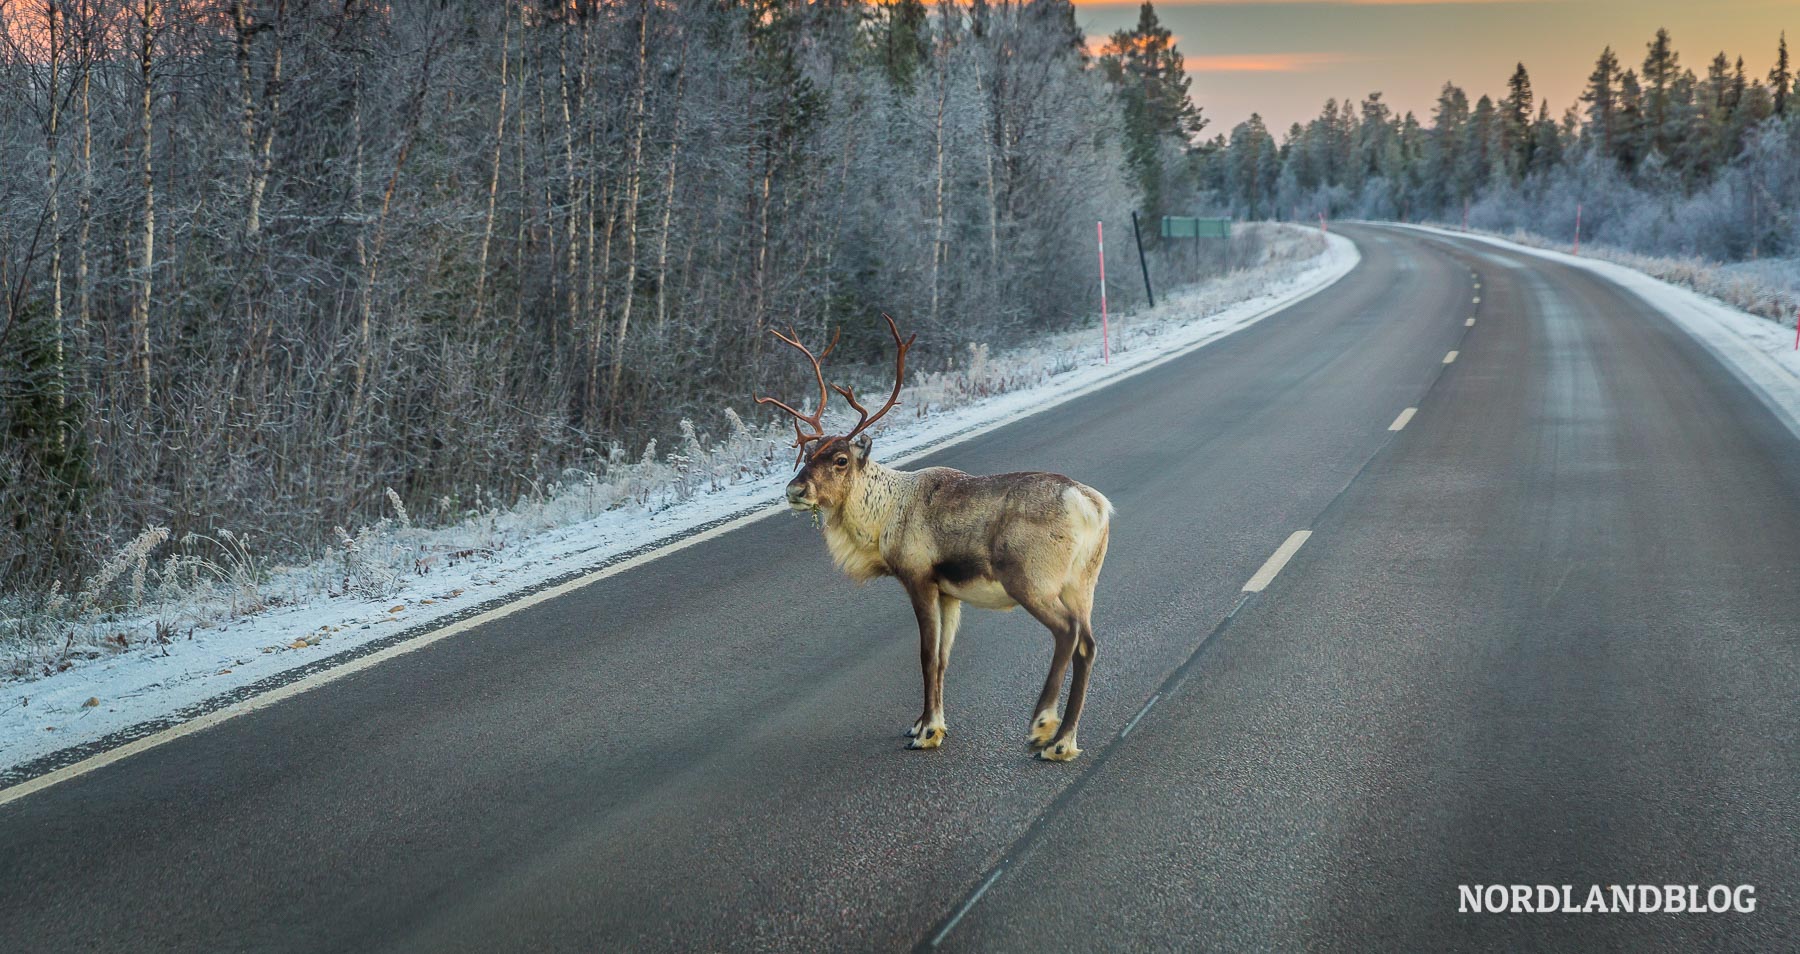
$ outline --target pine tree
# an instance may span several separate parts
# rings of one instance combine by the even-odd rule
[[[1260,138],[1257,159],[1257,179],[1264,202],[1264,207],[1260,210],[1262,217],[1279,218],[1278,211],[1274,206],[1281,169],[1280,150],[1273,136],[1265,130]]]
[[[1619,62],[1609,46],[1603,49],[1588,80],[1588,85],[1579,98],[1587,104],[1588,133],[1597,143],[1600,150],[1607,155],[1615,155],[1616,117],[1616,102],[1614,86],[1619,74]]]
[[[1730,61],[1725,52],[1719,51],[1708,65],[1706,84],[1706,92],[1710,101],[1707,105],[1721,116],[1729,110],[1729,99],[1732,81]]]
[[[911,90],[918,68],[930,53],[926,34],[927,12],[921,0],[894,0],[886,8],[886,18],[883,27],[881,57],[889,79],[897,88]]]
[[[1712,112],[1710,99],[1705,93],[1702,81],[1690,69],[1682,69],[1670,86],[1664,136],[1664,156],[1671,160],[1670,167],[1685,186],[1691,186],[1710,173],[1709,163],[1712,152]]]
[[[1247,218],[1254,219],[1265,217],[1273,211],[1270,205],[1279,173],[1276,157],[1276,146],[1260,115],[1253,113],[1248,120],[1234,127],[1229,141],[1226,174],[1228,188]]]
[[[1469,119],[1469,103],[1465,91],[1447,82],[1442,88],[1432,115],[1432,124],[1425,142],[1426,169],[1423,178],[1430,193],[1426,203],[1431,206],[1458,205],[1470,195],[1456,175],[1461,154],[1463,129]]]
[[[1397,156],[1395,151],[1393,118],[1390,108],[1382,102],[1380,92],[1372,92],[1361,104],[1361,120],[1357,127],[1357,174],[1364,182],[1371,178],[1386,177],[1393,171]]]
[[[1652,41],[1648,43],[1642,73],[1645,100],[1643,120],[1646,124],[1648,145],[1667,155],[1671,144],[1676,138],[1669,127],[1671,117],[1672,87],[1678,81],[1679,56],[1672,46],[1669,31],[1659,27]]]
[[[1645,122],[1642,89],[1635,71],[1627,69],[1619,76],[1619,86],[1616,98],[1615,143],[1615,157],[1628,169],[1635,169],[1649,148]]]
[[[1682,141],[1687,156],[1685,164],[1692,178],[1706,177],[1731,156],[1731,106],[1733,82],[1730,59],[1720,50],[1709,63],[1706,77],[1689,109],[1687,132]]]
[[[1360,190],[1363,184],[1363,178],[1356,162],[1356,147],[1358,136],[1358,125],[1356,109],[1352,102],[1347,98],[1338,104],[1338,111],[1330,126],[1331,134],[1330,142],[1333,154],[1333,163],[1337,173],[1336,183],[1353,190]]]
[[[1532,148],[1528,173],[1546,172],[1562,162],[1562,145],[1557,125],[1548,112],[1548,99],[1540,101],[1540,110],[1532,129]]]
[[[1717,161],[1722,165],[1736,156],[1741,148],[1746,127],[1745,112],[1748,81],[1742,56],[1736,59],[1733,70],[1727,81],[1717,128],[1719,146]]]
[[[1426,136],[1425,131],[1413,112],[1408,111],[1399,122],[1397,140],[1400,166],[1396,179],[1401,195],[1401,214],[1403,222],[1412,219],[1413,199],[1424,194],[1425,186],[1422,174],[1426,149]]]
[[[1144,211],[1153,217],[1162,214],[1167,187],[1162,148],[1168,142],[1187,149],[1206,124],[1198,107],[1191,101],[1183,57],[1175,44],[1173,33],[1161,24],[1150,1],[1142,3],[1136,28],[1114,32],[1101,51],[1100,66],[1123,100],[1126,123],[1126,151],[1142,194]]]
[[[1769,73],[1769,79],[1774,115],[1786,116],[1788,100],[1794,88],[1794,78],[1791,71],[1788,49],[1783,31],[1780,38],[1776,63]]]
[[[1493,178],[1496,165],[1494,161],[1495,128],[1498,124],[1495,105],[1489,96],[1483,95],[1477,102],[1465,127],[1456,178],[1463,195],[1471,195]]]
[[[1501,104],[1501,146],[1508,174],[1515,180],[1523,176],[1531,164],[1532,153],[1535,147],[1532,129],[1533,110],[1535,99],[1529,75],[1523,64],[1519,63],[1508,82],[1508,94]]]
[[[1157,133],[1187,140],[1199,134],[1206,122],[1189,95],[1191,80],[1186,76],[1184,59],[1176,45],[1173,33],[1161,24],[1152,4],[1147,0],[1141,5],[1139,21],[1134,29],[1116,31],[1102,49],[1101,62],[1110,79],[1127,87],[1135,86],[1141,98],[1149,125]]]

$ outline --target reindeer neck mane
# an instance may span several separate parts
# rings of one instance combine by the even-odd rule
[[[881,555],[881,542],[884,534],[894,523],[914,474],[890,469],[868,460],[846,500],[837,508],[826,511],[824,533],[828,549],[839,569],[858,583],[892,572]]]

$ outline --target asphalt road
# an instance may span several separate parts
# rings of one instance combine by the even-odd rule
[[[803,518],[768,519],[299,696],[0,807],[0,951],[863,949],[1051,950],[1780,949],[1800,931],[1800,443],[1712,357],[1630,295],[1579,271],[1457,240],[1354,227],[1364,263],[1326,292],[1187,357],[930,459],[972,471],[1056,469],[1103,490],[1119,508],[1095,617],[1099,649],[1077,763],[1034,763],[1021,744],[1051,641],[1025,614],[967,613],[946,684],[950,740],[937,752],[905,752],[901,732],[918,713],[917,649],[908,604],[891,580],[856,589],[838,576]],[[1459,883],[1754,883],[1756,913],[1694,916],[1458,915]],[[1239,590],[1283,539],[1303,528],[1313,535],[1264,593]]]

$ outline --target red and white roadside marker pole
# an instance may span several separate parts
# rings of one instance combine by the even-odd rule
[[[1103,364],[1110,364],[1110,350],[1104,256],[1104,243],[1103,222],[1097,221],[1097,234],[1099,261],[1100,291],[1102,314]]]
[[[1325,215],[1322,211],[1318,214],[1320,226],[1322,232],[1329,232]]]
[[[1795,350],[1800,352],[1800,310],[1796,310],[1796,339]]]
[[[1573,253],[1579,257],[1580,251],[1581,219],[1582,215],[1582,204],[1578,201],[1575,222],[1575,227]]]

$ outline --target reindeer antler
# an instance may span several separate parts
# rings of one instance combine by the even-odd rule
[[[897,347],[895,382],[889,398],[885,404],[872,415],[860,404],[851,388],[835,384],[831,386],[861,415],[858,423],[845,437],[846,441],[853,438],[867,429],[896,406],[904,378],[905,358],[916,338],[916,333],[910,336],[903,342],[894,319],[884,312],[883,317],[886,321]]]
[[[798,334],[790,327],[789,335],[783,335],[778,330],[770,329],[771,334],[803,354],[812,365],[821,395],[812,415],[803,414],[776,398],[756,396],[754,403],[772,405],[792,415],[796,438],[793,446],[798,447],[796,466],[804,459],[806,445],[824,436],[822,417],[826,407],[829,394],[820,363],[825,358],[835,349],[841,330],[834,333],[831,343],[822,353],[816,356],[798,340]],[[810,427],[811,433],[802,432],[802,422]]]
[[[771,333],[786,344],[801,352],[812,365],[820,391],[820,398],[812,415],[804,414],[778,399],[756,396],[755,403],[774,406],[790,414],[794,420],[795,438],[794,445],[797,449],[796,467],[805,460],[806,445],[825,437],[822,420],[829,394],[820,362],[834,351],[840,335],[835,332],[831,344],[817,357],[798,340],[791,327],[787,336],[771,328]],[[893,317],[882,313],[897,347],[895,383],[887,402],[872,415],[859,401],[853,390],[845,386],[832,384],[828,387],[841,395],[860,416],[859,422],[843,439],[849,440],[864,432],[897,405],[904,377],[906,355],[916,339],[916,333],[903,341]],[[801,424],[807,425],[810,431],[802,429]]]

